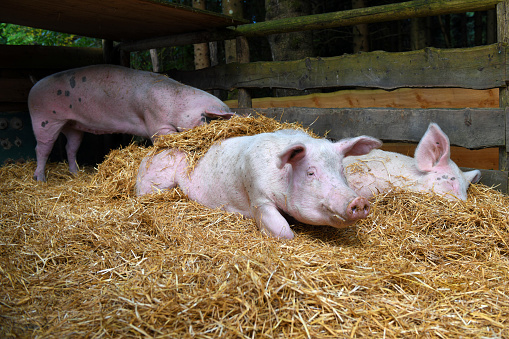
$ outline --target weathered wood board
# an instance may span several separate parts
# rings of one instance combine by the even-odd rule
[[[452,160],[461,167],[466,167],[480,169],[499,170],[499,149],[495,147],[477,150],[471,150],[461,147],[451,146],[451,160]],[[414,155],[417,144],[415,143],[385,143],[381,146],[383,150],[388,151],[395,152],[410,156]]]
[[[425,17],[449,14],[482,11],[493,9],[501,0],[414,0],[411,1],[333,12],[258,22],[221,29],[202,31],[196,31],[192,33],[174,34],[167,36],[139,41],[128,41],[122,43],[118,46],[125,51],[134,51],[171,46],[177,46],[223,40],[229,40],[241,35],[246,37],[255,36],[264,36],[283,33],[332,28],[388,21],[403,20],[419,17]]]
[[[508,194],[508,186],[509,182],[508,178],[509,172],[507,171],[487,170],[481,169],[481,176],[480,183],[488,186],[493,187],[499,191]],[[468,171],[473,169],[471,168],[465,168],[461,167],[462,171]]]
[[[256,98],[252,100],[252,108],[286,107],[345,108],[368,108],[379,107],[402,108],[462,108],[466,107],[477,108],[499,108],[499,89],[478,90],[459,88],[402,88],[390,91],[375,89],[344,90],[328,93],[315,93],[301,96]],[[229,100],[224,102],[231,108],[238,108],[238,100]]]
[[[488,89],[506,86],[506,72],[507,46],[496,44],[465,49],[443,49],[427,48],[423,50],[395,53],[379,51],[327,58],[307,58],[295,61],[273,62],[257,62],[245,64],[232,63],[194,71],[169,71],[170,77],[189,85],[207,90],[213,89],[254,88],[291,88],[300,90],[318,88],[353,87],[362,87],[388,89],[407,87],[456,87],[476,89]]]
[[[504,109],[486,109],[392,109],[388,108],[372,109],[305,108],[295,107],[291,108],[245,109],[239,108],[234,110],[239,114],[254,114],[259,113],[282,121],[299,122],[306,127],[310,126],[316,134],[326,135],[333,140],[365,134],[379,138],[385,141],[399,141],[418,142],[426,130],[430,122],[436,122],[450,138],[451,144],[471,149],[505,146],[505,136],[506,122]]]

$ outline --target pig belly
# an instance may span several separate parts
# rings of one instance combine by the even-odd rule
[[[240,213],[247,217],[253,217],[250,208],[250,200],[244,184],[243,179],[248,179],[249,173],[241,173],[243,164],[239,164],[237,157],[222,153],[222,147],[213,146],[202,159],[200,159],[193,172],[187,188],[179,183],[189,198],[211,208],[221,208],[226,211]]]

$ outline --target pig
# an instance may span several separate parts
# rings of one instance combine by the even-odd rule
[[[377,139],[365,136],[342,140],[333,143],[325,139],[316,139],[299,130],[281,130],[276,132],[230,138],[213,145],[197,163],[193,170],[189,173],[185,153],[171,149],[143,159],[140,165],[136,183],[136,195],[142,195],[179,186],[190,199],[212,208],[222,207],[226,211],[239,213],[248,218],[254,218],[261,231],[275,237],[291,239],[294,235],[284,215],[288,215],[305,224],[318,225],[328,225],[339,228],[348,226],[359,219],[367,217],[370,207],[368,200],[359,196],[346,184],[342,164],[343,157],[368,153],[371,149],[381,146],[381,142]]]
[[[37,167],[34,174],[34,180],[45,181],[45,165],[54,143],[61,131],[67,138],[66,150],[70,172],[77,173],[76,154],[82,140],[83,132],[98,134],[125,133],[153,139],[159,135],[174,133],[206,123],[208,118],[230,118],[234,113],[230,111],[229,107],[216,97],[201,90],[182,84],[163,75],[112,65],[95,65],[60,72],[42,79],[34,85],[29,94],[28,103],[33,129],[37,143],[36,148]]]
[[[451,200],[466,200],[468,186],[479,181],[481,174],[479,170],[474,170],[463,173],[450,158],[450,142],[447,136],[436,123],[430,123],[426,132],[420,141],[415,151],[414,158],[397,153],[380,150],[374,150],[366,155],[348,157],[343,160],[348,183],[359,195],[371,199],[375,194],[387,192],[393,188],[397,188],[421,192],[432,192]]]

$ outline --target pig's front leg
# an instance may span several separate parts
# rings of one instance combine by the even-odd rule
[[[265,204],[260,206],[253,206],[252,210],[254,218],[260,230],[268,232],[269,235],[280,238],[291,239],[295,236],[289,225],[287,221],[281,214],[275,206],[269,204]]]

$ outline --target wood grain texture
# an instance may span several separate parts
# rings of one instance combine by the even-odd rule
[[[283,121],[298,122],[307,127],[311,127],[313,131],[321,135],[326,135],[332,139],[340,139],[364,134],[376,137],[386,141],[401,141],[418,142],[426,130],[430,122],[436,122],[450,138],[451,144],[471,149],[505,146],[505,113],[503,109],[384,109],[360,109],[308,108],[293,107],[289,108],[247,109],[237,108],[236,112],[240,114],[255,114],[259,113]]]
[[[170,77],[189,85],[205,90],[216,89],[230,90],[234,88],[289,88],[301,90],[317,88],[360,87],[391,89],[406,87],[455,87],[477,89],[488,89],[506,86],[506,62],[507,46],[495,44],[465,49],[445,49],[427,48],[423,50],[396,53],[380,51],[326,58],[307,58],[295,61],[275,62],[232,63],[195,71],[169,71]]]
[[[501,0],[416,0],[405,2],[348,10],[344,11],[327,13],[291,18],[280,19],[239,26],[234,30],[242,35],[251,36],[264,36],[277,33],[290,32],[348,26],[378,22],[400,20],[418,17],[434,16],[446,14],[480,11],[491,9],[495,7]]]
[[[315,93],[303,96],[281,97],[274,97],[256,98],[252,100],[252,108],[291,107],[304,107],[327,108],[335,107],[346,108],[362,108],[379,107],[402,108],[462,108],[466,107],[477,108],[494,108],[499,107],[499,89],[477,90],[458,88],[402,88],[391,91],[363,89],[353,90],[344,90],[328,93]],[[238,100],[229,100],[224,102],[232,108],[238,108]]]
[[[230,26],[245,23],[245,20],[237,20],[225,15],[197,9],[163,0],[110,0],[106,1],[92,0],[1,0],[0,22],[11,23],[52,30],[54,31],[117,41],[128,41],[166,36],[179,33],[186,33]]]

